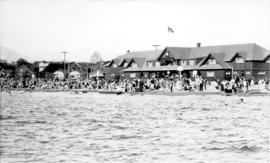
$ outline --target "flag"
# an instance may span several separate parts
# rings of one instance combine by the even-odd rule
[[[174,33],[174,30],[170,27],[168,25],[168,32]]]

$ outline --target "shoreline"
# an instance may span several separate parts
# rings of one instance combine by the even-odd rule
[[[136,92],[123,92],[119,94],[121,95],[125,94],[134,95],[158,95],[175,96],[179,96],[198,95],[204,96],[207,95],[214,95],[233,96],[270,96],[270,92],[263,92],[259,90],[252,90],[246,93],[241,92],[234,94],[228,94],[224,92],[218,91],[191,91],[193,92],[185,91],[175,91],[173,92],[163,91],[153,90],[155,91]],[[69,89],[65,90],[61,89],[35,89],[33,90],[24,88],[21,88],[17,89],[13,89],[8,91],[15,92],[23,91],[26,92],[69,92],[77,94],[82,93],[99,93],[105,90],[100,89],[98,90],[80,89]],[[112,90],[111,91],[121,92],[122,91]],[[1,90],[0,92],[6,92],[5,90]],[[105,91],[109,91],[111,90],[107,90]]]

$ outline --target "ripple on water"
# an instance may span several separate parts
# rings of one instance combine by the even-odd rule
[[[0,112],[0,153],[2,162],[104,162],[212,162],[216,160],[220,162],[267,162],[269,158],[269,124],[269,97],[242,97],[244,102],[240,102],[236,97],[216,96],[161,96],[157,95],[153,96],[148,95],[140,96],[125,96],[103,95],[94,93],[78,94],[62,93],[14,92],[12,96],[1,92],[1,104],[6,107]]]

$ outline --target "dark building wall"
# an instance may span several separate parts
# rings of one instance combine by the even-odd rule
[[[238,70],[240,71],[251,70],[253,69],[253,62],[238,63],[232,62],[228,64],[231,66],[232,66],[235,71],[239,71]]]
[[[244,63],[237,63],[233,62],[229,63],[229,65],[233,66],[234,70],[262,70],[260,71],[265,70],[269,70],[270,68],[270,63],[266,63],[263,61],[248,61]]]
[[[269,74],[270,68],[270,63],[266,63],[263,61],[247,61],[244,63],[237,63],[233,62],[229,63],[232,67],[233,65],[233,70],[239,74],[237,75],[243,76],[249,79],[250,78],[254,78],[255,80],[260,79],[265,79],[269,80],[270,78]],[[264,72],[266,74],[261,74]]]
[[[269,69],[268,71],[254,70],[253,72],[253,76],[255,80],[257,80],[261,79],[270,80],[270,73]],[[263,71],[263,75],[262,73]]]
[[[270,63],[265,63],[265,61],[253,61],[252,77],[254,77],[255,80],[262,79],[270,80]]]
[[[263,61],[254,61],[253,64],[253,70],[262,70],[260,71],[266,70],[267,71],[268,70],[269,72],[270,68],[270,63],[266,63]]]
[[[129,73],[125,73],[124,78],[125,79],[131,79],[138,78],[142,78],[144,74],[142,73],[144,72],[127,72]],[[131,77],[131,74],[135,74],[135,77]]]
[[[214,81],[216,79],[224,80],[226,78],[230,78],[230,75],[226,75],[225,72],[227,70],[199,70],[200,74],[201,74],[202,78],[207,80]],[[213,71],[214,73],[214,77],[208,77],[207,74],[208,71]]]
[[[110,67],[106,67],[105,69],[104,67],[105,78],[106,80],[110,80],[120,78],[121,75],[125,73],[121,71],[126,68],[122,67],[118,67],[116,68]],[[115,75],[112,75],[113,74]]]

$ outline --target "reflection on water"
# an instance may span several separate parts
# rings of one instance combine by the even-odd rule
[[[127,95],[102,95],[94,93],[82,94],[59,93],[23,92],[15,92],[11,95],[1,92],[1,123],[0,162],[202,162],[269,162],[269,123],[270,119],[269,102],[269,97],[242,97],[233,96],[229,97],[213,95],[205,96],[165,96],[137,95],[133,96]],[[239,99],[243,98],[243,102]]]

